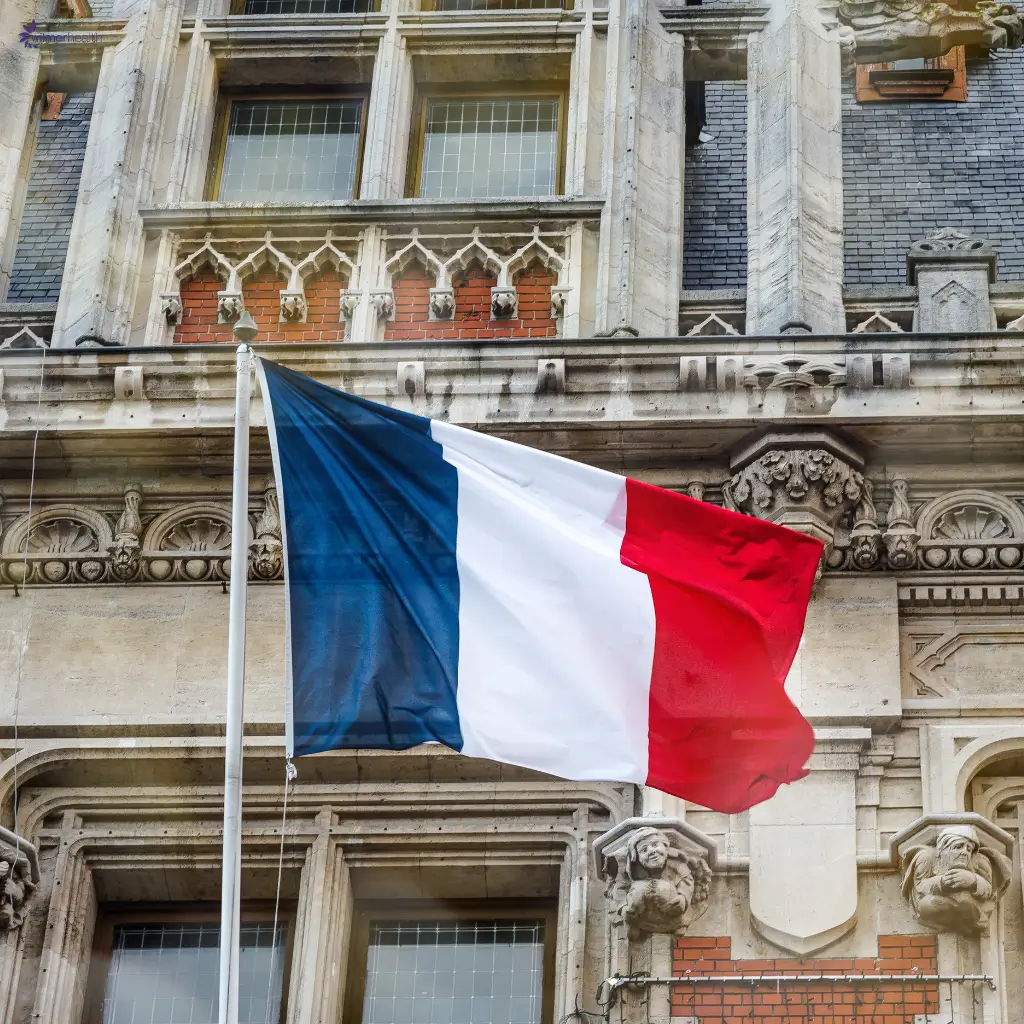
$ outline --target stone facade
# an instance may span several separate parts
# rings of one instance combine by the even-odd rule
[[[737,1018],[918,1023],[1015,1024],[1024,1018],[1024,911],[1018,849],[1024,812],[1024,707],[1018,654],[1024,633],[1024,288],[1009,142],[999,140],[1000,180],[968,139],[995,139],[984,90],[1000,94],[1004,124],[1020,118],[1019,50],[969,61],[969,103],[855,106],[843,87],[858,52],[896,56],[956,32],[1014,32],[1015,11],[914,8],[907,32],[805,0],[660,6],[647,0],[452,11],[400,0],[334,14],[241,13],[225,0],[77,0],[56,20],[47,5],[20,0],[0,7],[4,32],[32,19],[59,38],[7,49],[0,75],[0,463],[0,1024],[98,1024],[116,929],[173,920],[216,921],[220,874],[235,324],[244,310],[257,321],[264,354],[337,388],[613,470],[816,535],[827,545],[787,690],[816,731],[807,777],[747,813],[727,815],[617,780],[574,784],[440,750],[334,752],[300,760],[296,780],[285,777],[283,534],[260,398],[252,400],[243,874],[244,919],[285,927],[283,1023],[356,1024],[362,1019],[369,927],[376,920],[542,921],[546,943],[536,1011],[514,1024],[553,1024],[585,1011],[630,1024],[732,1024]],[[289,96],[332,88],[364,99],[357,198],[226,203],[213,199],[228,100],[269,84]],[[513,94],[527,84],[560,96],[558,195],[433,199],[412,196],[422,98],[433,89]],[[94,96],[87,140],[44,180],[61,121],[40,121],[44,94],[58,90],[84,135],[77,97]],[[933,155],[933,189],[895,145],[956,120],[959,151]],[[67,247],[56,254],[57,223],[40,220],[46,194],[67,214],[80,162]],[[705,140],[686,147],[698,109],[685,86],[705,82]],[[43,249],[61,280],[27,273]]]

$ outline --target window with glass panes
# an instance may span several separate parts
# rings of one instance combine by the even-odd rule
[[[501,920],[478,919],[369,921],[361,1024],[542,1024],[546,920],[525,918]]]
[[[563,0],[432,0],[432,9],[441,11],[454,10],[465,11],[494,10],[550,9],[554,8],[559,9],[568,6]]]
[[[423,198],[488,198],[554,196],[558,191],[561,98],[554,95],[492,98],[427,97],[425,103],[417,195]]]
[[[355,193],[363,118],[363,98],[234,100],[230,104],[217,197],[221,201],[315,201],[351,199]]]
[[[177,923],[125,924],[114,928],[109,967],[104,988],[100,1021],[104,1024],[218,1024],[219,923],[212,922]],[[280,1024],[284,969],[286,925],[268,923],[242,924],[239,969],[239,1024]]]
[[[367,13],[376,10],[375,0],[242,0],[241,4],[236,4],[233,9],[234,13],[250,15],[333,14]]]

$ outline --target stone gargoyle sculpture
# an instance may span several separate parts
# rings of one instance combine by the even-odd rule
[[[1003,853],[984,844],[974,824],[951,824],[941,829],[931,844],[904,848],[899,861],[903,872],[902,892],[921,924],[942,932],[953,932],[965,935],[977,935],[986,932],[991,913],[1010,883],[1012,875],[1012,861]]]
[[[902,59],[940,57],[959,44],[995,49],[1014,49],[1024,45],[1024,18],[1013,5],[995,0],[952,0],[948,3],[937,0],[840,0],[836,11],[842,45],[857,63],[881,63]]]
[[[631,819],[602,837],[597,846],[600,874],[609,882],[607,892],[615,916],[626,926],[630,940],[637,941],[651,934],[678,934],[705,910],[709,894],[713,862],[713,842],[695,830],[672,819]]]
[[[23,922],[26,907],[39,883],[39,872],[37,854],[34,846],[11,831],[0,827],[0,934],[17,929]]]

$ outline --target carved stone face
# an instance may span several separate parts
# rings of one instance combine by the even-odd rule
[[[966,869],[970,867],[972,859],[978,848],[978,844],[965,836],[945,834],[941,837],[937,846],[942,868],[946,870],[959,868]]]
[[[659,834],[646,837],[639,842],[636,848],[637,861],[646,870],[650,872],[657,872],[663,869],[667,864],[669,850],[667,840]]]

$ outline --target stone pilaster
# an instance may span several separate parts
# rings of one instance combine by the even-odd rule
[[[682,270],[682,212],[684,141],[684,94],[682,37],[667,33],[659,23],[657,5],[651,0],[620,0],[610,6],[608,36],[608,123],[604,161],[608,199],[602,220],[598,294],[604,297],[596,319],[598,334],[638,334],[642,336],[675,336],[678,331],[678,311]]]
[[[89,135],[54,328],[54,346],[71,347],[84,335],[95,335],[114,343],[126,344],[142,253],[142,230],[138,210],[153,199],[153,176],[160,144],[173,61],[179,42],[183,0],[154,0],[150,4],[126,2],[113,13],[126,17],[125,38],[117,47],[103,51]]]
[[[908,282],[918,287],[918,305],[913,329],[923,332],[981,332],[996,330],[996,317],[990,300],[989,285],[996,280],[997,253],[988,243],[950,228],[945,228],[911,246],[907,256]]]
[[[39,78],[40,52],[38,48],[20,45],[18,39],[24,25],[47,17],[51,4],[46,0],[5,0],[0,6],[0,34],[3,56],[0,60],[0,96],[3,102],[3,115],[0,119],[0,302],[7,295],[33,148],[38,107],[37,83]]]
[[[752,336],[785,333],[844,333],[845,321],[842,298],[843,262],[842,211],[841,57],[838,35],[825,27],[817,0],[772,0],[768,27],[750,37],[748,52],[748,258],[746,333]]]

